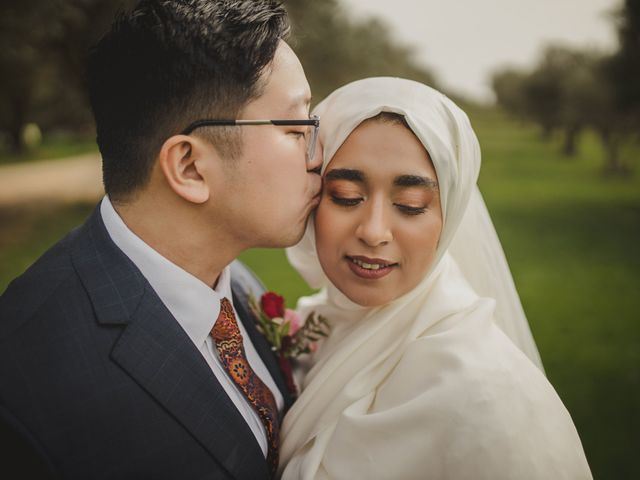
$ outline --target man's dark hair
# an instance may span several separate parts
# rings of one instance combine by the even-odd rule
[[[90,52],[87,75],[89,94],[97,129],[97,141],[103,160],[103,178],[105,190],[113,199],[123,198],[148,182],[153,164],[165,139],[181,131],[192,121],[203,118],[235,118],[247,103],[262,94],[261,74],[273,59],[280,39],[286,38],[290,29],[285,9],[277,0],[142,0],[132,11],[118,15],[111,28]],[[234,157],[239,153],[241,145],[239,129],[215,127],[198,129],[198,134],[205,135],[224,157]]]

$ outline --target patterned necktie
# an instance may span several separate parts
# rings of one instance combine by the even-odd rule
[[[231,378],[241,391],[261,419],[267,434],[268,447],[267,462],[273,475],[277,469],[279,456],[278,451],[279,421],[277,407],[273,394],[252,369],[246,357],[242,336],[237,323],[232,305],[228,298],[222,298],[220,314],[211,331],[211,335],[215,343],[223,366]]]

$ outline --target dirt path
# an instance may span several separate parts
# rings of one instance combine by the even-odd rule
[[[0,207],[18,205],[33,202],[49,201],[54,202],[67,202],[85,200],[97,200],[103,193],[100,155],[96,153],[77,156],[66,159],[47,160],[2,166],[0,166]]]

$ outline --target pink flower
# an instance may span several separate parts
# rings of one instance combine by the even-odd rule
[[[300,329],[301,325],[300,317],[298,313],[294,310],[290,309],[284,309],[284,318],[285,322],[289,323],[289,330],[288,334],[292,336],[296,334],[296,332]]]

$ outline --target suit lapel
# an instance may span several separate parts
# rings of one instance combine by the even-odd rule
[[[246,423],[214,376],[205,360],[135,266],[110,239],[102,221],[98,208],[78,234],[71,257],[90,297],[100,324],[121,324],[124,331],[112,349],[111,358],[176,419],[233,476],[238,479],[268,478],[268,469],[258,443]]]
[[[127,326],[112,352],[112,358],[177,419],[237,479],[268,477],[267,466],[257,441],[246,423],[212,373],[208,365],[186,334],[164,306],[158,301],[154,291],[145,295],[131,324]]]

